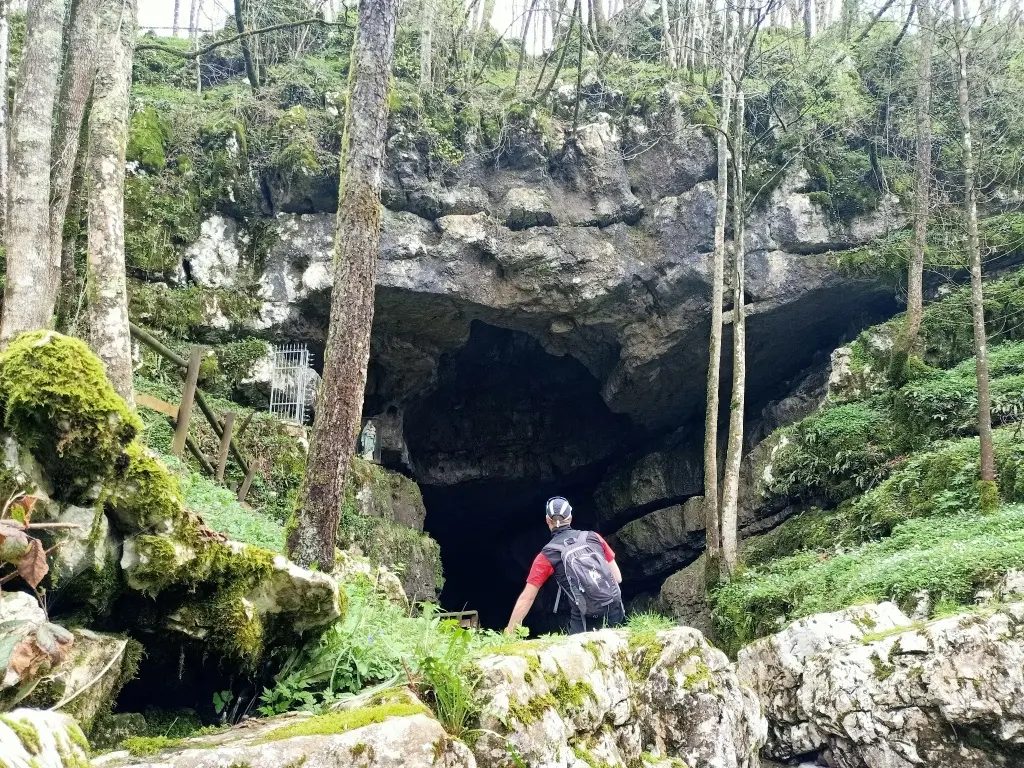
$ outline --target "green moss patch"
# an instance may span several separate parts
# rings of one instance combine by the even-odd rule
[[[39,734],[35,726],[28,722],[18,720],[12,717],[8,717],[0,716],[0,722],[12,730],[19,739],[26,751],[31,755],[38,755],[41,751],[41,744]]]
[[[116,393],[104,373],[102,364],[82,341],[48,331],[38,331],[20,335],[0,357],[0,413],[4,426],[41,464],[53,482],[56,499],[74,502],[84,490],[124,469],[127,463],[125,450],[140,430],[141,423]]]
[[[392,703],[355,709],[350,711],[334,712],[309,718],[273,731],[262,738],[259,743],[265,743],[303,736],[315,736],[339,734],[369,725],[380,723],[392,718],[405,717],[420,714],[430,714],[424,706],[407,703]]]

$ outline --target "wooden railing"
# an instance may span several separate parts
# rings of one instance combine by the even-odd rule
[[[235,413],[229,412],[221,419],[216,416],[198,386],[199,369],[205,353],[202,346],[193,346],[187,360],[174,352],[148,332],[134,324],[129,324],[132,337],[169,362],[185,371],[185,382],[180,404],[176,405],[144,393],[136,393],[136,403],[164,414],[171,420],[174,432],[171,448],[172,454],[180,458],[186,447],[206,472],[222,483],[229,453],[233,456],[244,474],[244,480],[236,496],[241,503],[246,498],[254,478],[256,467],[255,462],[247,462],[240,450],[236,441],[248,426],[252,418],[252,413],[244,420],[238,430],[234,431]],[[189,427],[193,406],[197,406],[209,423],[219,441],[216,469],[209,461],[189,434]]]

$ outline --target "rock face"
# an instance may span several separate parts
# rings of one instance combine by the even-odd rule
[[[698,632],[683,627],[638,638],[614,629],[566,638],[546,644],[543,640],[521,645],[514,654],[486,657],[479,664],[483,677],[480,687],[483,696],[480,723],[483,732],[474,749],[480,768],[502,768],[525,764],[535,768],[578,768],[585,765],[627,766],[635,764],[646,753],[660,760],[681,759],[687,764],[718,768],[755,768],[766,731],[759,707],[751,692],[739,684],[724,654],[709,646]]]
[[[133,757],[126,752],[110,753],[94,761],[95,768],[110,766],[139,766],[169,768],[222,768],[226,766],[248,766],[252,768],[282,768],[286,766],[303,766],[307,768],[335,768],[341,766],[384,768],[475,768],[476,763],[467,745],[449,737],[437,721],[425,713],[404,712],[399,716],[388,717],[380,708],[364,709],[371,722],[360,727],[350,727],[357,719],[346,719],[337,713],[316,718],[290,715],[267,720],[253,721],[216,735],[186,740],[151,757]]]
[[[986,768],[1018,765],[1024,740],[1024,678],[1020,673],[1024,656],[1024,603],[1009,603],[925,624],[913,622],[891,604],[859,607],[798,621],[777,635],[753,643],[740,652],[738,671],[741,679],[758,693],[770,723],[766,754],[779,759],[816,755],[835,768],[957,768],[968,765]]]
[[[88,752],[88,743],[79,727],[71,717],[58,713],[24,709],[18,709],[0,717],[0,761],[9,768],[78,768],[89,765]]]

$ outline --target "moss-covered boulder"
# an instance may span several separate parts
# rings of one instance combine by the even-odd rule
[[[53,484],[58,501],[75,501],[124,469],[127,463],[126,449],[141,429],[141,424],[106,379],[102,364],[81,341],[48,330],[21,334],[0,356],[0,417],[3,428],[37,459]]]

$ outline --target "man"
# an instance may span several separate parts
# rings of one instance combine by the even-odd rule
[[[550,576],[554,575],[562,593],[569,598],[570,612],[570,634],[623,624],[625,618],[619,585],[622,579],[614,553],[602,537],[595,532],[572,529],[572,508],[564,497],[554,497],[546,503],[546,519],[551,535],[551,541],[534,560],[524,590],[518,598],[505,631],[506,635],[513,633],[530,610],[540,589]]]

